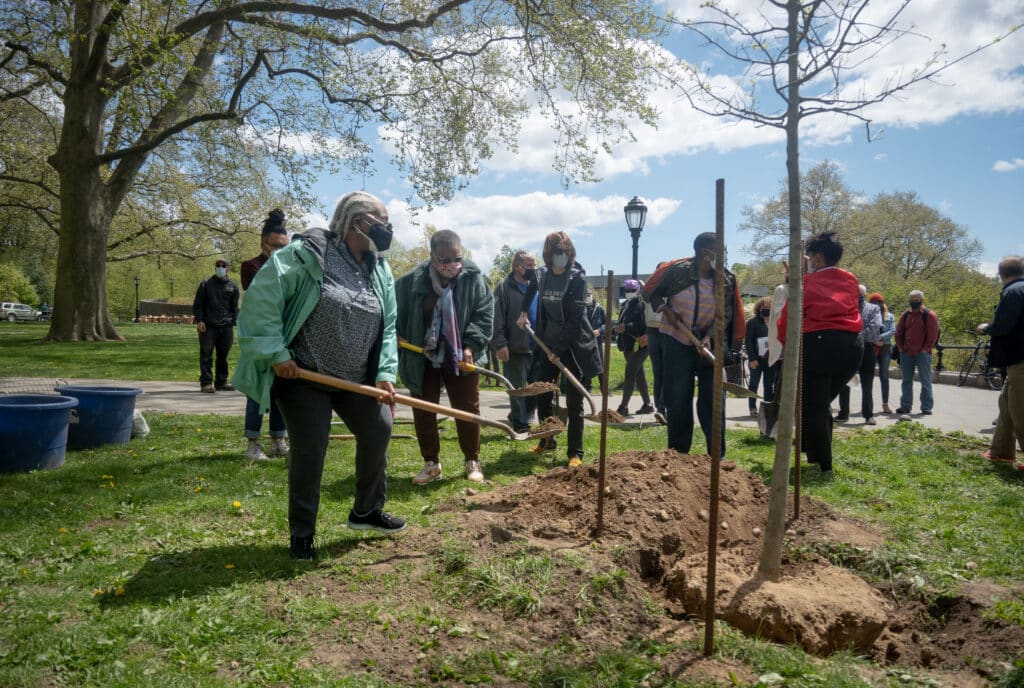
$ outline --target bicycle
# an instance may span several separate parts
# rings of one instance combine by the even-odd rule
[[[989,359],[990,343],[969,330],[968,334],[974,335],[976,340],[974,348],[959,373],[957,387],[962,386],[976,368],[978,372],[986,381],[989,387],[994,390],[1001,390],[1005,380],[1005,368],[989,366]]]

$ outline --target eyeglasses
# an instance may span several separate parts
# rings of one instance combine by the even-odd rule
[[[463,256],[458,256],[447,258],[440,258],[432,255],[432,259],[438,263],[446,265],[448,264],[461,263],[463,262]]]

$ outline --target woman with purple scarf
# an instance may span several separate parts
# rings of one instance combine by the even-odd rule
[[[479,415],[479,374],[460,370],[459,362],[482,366],[486,364],[493,319],[493,299],[488,281],[473,262],[462,257],[461,238],[452,230],[440,230],[431,236],[429,259],[396,281],[397,307],[396,331],[400,340],[422,347],[423,353],[399,349],[399,371],[401,379],[414,397],[437,403],[443,384],[453,408]],[[424,467],[413,479],[413,484],[422,485],[442,478],[440,444],[436,414],[414,408],[414,424]],[[469,481],[481,482],[484,478],[479,460],[480,428],[475,423],[456,421],[459,444],[464,457],[466,476]]]

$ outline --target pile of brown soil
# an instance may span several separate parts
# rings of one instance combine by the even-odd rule
[[[598,467],[558,468],[482,494],[469,490],[465,498],[436,506],[438,528],[416,529],[402,538],[364,542],[362,576],[402,575],[401,590],[374,600],[377,618],[345,617],[333,632],[314,639],[314,661],[348,672],[372,665],[376,674],[398,684],[433,678],[439,664],[457,658],[467,661],[483,650],[536,653],[537,648],[573,641],[586,653],[618,648],[637,639],[671,642],[677,649],[658,659],[665,676],[728,685],[732,678],[752,683],[758,679],[744,663],[728,658],[702,659],[695,641],[700,634],[691,620],[701,618],[708,533],[709,459],[666,451],[621,453],[607,458],[601,538],[597,538]],[[778,585],[760,581],[755,574],[767,512],[768,488],[755,476],[725,461],[720,475],[716,612],[744,631],[803,646],[824,655],[837,647],[856,646],[882,666],[895,663],[936,678],[941,685],[984,686],[986,672],[1003,670],[1024,644],[1024,628],[983,621],[984,602],[964,594],[933,599],[894,583],[873,586],[815,554],[838,542],[869,549],[883,542],[880,533],[813,500],[801,500],[801,519],[788,525],[782,580]],[[474,562],[491,561],[513,552],[549,553],[555,569],[535,612],[511,616],[464,595],[449,602],[436,589],[437,571],[453,541],[465,546]],[[312,585],[343,607],[365,605],[365,590],[351,587],[346,577],[326,576]],[[617,569],[629,572],[615,593],[598,595],[586,583]],[[457,632],[446,632],[416,619],[426,608],[435,617],[458,618]],[[864,606],[838,626],[850,604]]]

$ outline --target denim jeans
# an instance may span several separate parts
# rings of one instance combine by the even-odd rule
[[[891,359],[892,344],[883,344],[877,360],[878,368],[878,374],[881,391],[881,399],[883,404],[887,404],[889,400],[890,385],[889,384],[889,370]]]
[[[709,365],[698,365],[699,355],[694,347],[682,344],[669,334],[661,338],[662,364],[665,375],[663,381],[664,400],[667,408],[667,424],[668,448],[688,454],[692,443],[694,424],[693,398],[695,377],[697,382],[697,416],[706,441],[707,453],[711,456],[713,388],[713,368]],[[726,450],[725,437],[725,394],[722,398],[721,447],[721,458],[725,457]]]
[[[860,364],[858,370],[862,398],[861,411],[862,417],[866,419],[874,416],[873,395],[873,383],[876,360],[874,354],[874,345],[870,343],[865,343]],[[840,414],[848,417],[850,412],[850,388],[847,383],[840,392],[839,399]]]
[[[920,352],[915,357],[901,351],[900,356],[900,365],[902,377],[902,385],[900,403],[900,407],[909,411],[912,407],[914,374],[916,369],[921,385],[920,400],[920,408],[922,412],[932,410],[934,403],[931,375],[932,356],[930,352]]]
[[[508,361],[503,363],[504,369],[504,376],[517,388],[521,388],[527,384],[533,361],[533,353],[514,353],[510,352]],[[510,397],[510,411],[509,420],[514,430],[519,431],[527,430],[533,418],[536,407],[536,397]]]
[[[244,437],[248,439],[260,439],[261,431],[263,416],[259,411],[259,403],[248,397],[245,412],[245,424]],[[269,413],[269,429],[271,437],[287,437],[288,435],[284,420],[275,402],[272,400]]]

